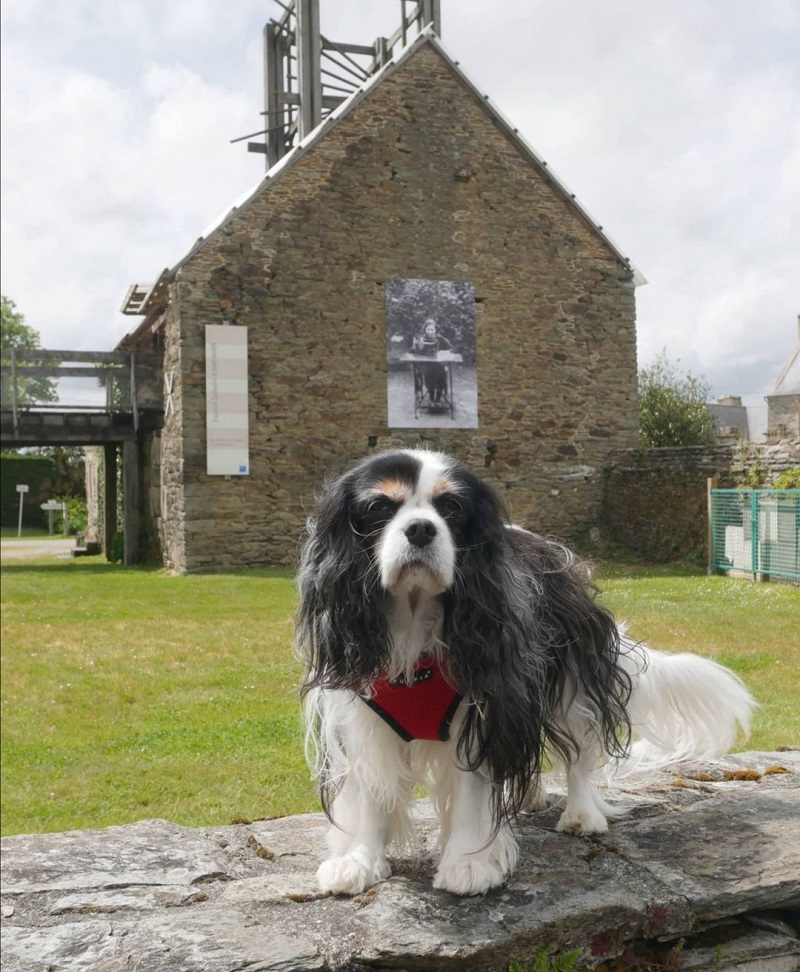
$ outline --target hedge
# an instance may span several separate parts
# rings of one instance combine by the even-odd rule
[[[12,453],[0,455],[0,523],[4,526],[14,526],[18,525],[19,509],[19,494],[16,489],[18,484],[29,485],[29,490],[25,495],[23,506],[23,524],[27,526],[47,527],[47,514],[40,508],[40,504],[50,499],[56,472],[55,462],[50,458],[45,456]]]

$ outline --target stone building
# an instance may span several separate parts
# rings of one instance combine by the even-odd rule
[[[714,421],[717,436],[737,438],[746,441],[751,439],[747,406],[742,405],[742,397],[731,395],[717,396],[716,402],[706,406]]]
[[[767,435],[770,440],[775,441],[782,439],[800,439],[800,315],[798,315],[798,342],[766,396],[768,412],[768,424]]]
[[[610,452],[638,444],[634,267],[443,49],[436,35],[427,29],[372,77],[286,155],[141,297],[142,323],[120,343],[123,348],[157,349],[164,355],[164,427],[148,446],[147,492],[153,529],[165,566],[178,571],[291,561],[322,477],[377,449],[418,444],[453,453],[497,485],[516,521],[559,536],[571,536],[591,526],[600,512],[604,466]],[[391,280],[468,282],[474,289],[475,369],[477,380],[477,425],[459,428],[445,416],[425,427],[388,427],[385,284]],[[246,334],[247,461],[240,474],[208,473],[206,326],[225,324]]]

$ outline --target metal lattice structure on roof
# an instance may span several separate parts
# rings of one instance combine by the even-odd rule
[[[182,254],[161,272],[143,300],[138,301],[138,291],[147,289],[147,285],[133,285],[126,297],[123,313],[152,316],[167,300],[169,283],[175,279],[175,274],[219,231],[239,215],[255,198],[275,184],[304,153],[311,151],[331,127],[338,124],[383,80],[402,67],[425,46],[430,45],[461,81],[466,97],[472,96],[489,114],[492,120],[518,147],[522,154],[615,255],[621,264],[632,272],[632,287],[644,285],[647,280],[544,160],[536,152],[488,95],[482,92],[443,47],[437,31],[440,0],[418,0],[405,16],[412,0],[403,0],[404,25],[389,38],[379,38],[372,47],[360,48],[356,45],[333,45],[320,35],[320,51],[324,41],[332,48],[340,48],[356,63],[359,56],[364,58],[364,68],[346,94],[319,96],[319,122],[313,113],[307,124],[302,122],[299,94],[287,90],[298,83],[295,73],[297,26],[291,18],[303,17],[295,5],[318,6],[320,0],[290,0],[280,21],[270,21],[264,30],[274,39],[280,35],[292,49],[292,59],[282,63],[287,79],[285,86],[267,89],[268,100],[276,90],[278,103],[286,107],[285,123],[232,140],[236,142],[262,135],[265,141],[248,143],[249,149],[267,155],[267,171],[231,205],[213,219]],[[152,326],[144,322],[120,342],[120,348],[134,347],[143,326]],[[319,91],[324,92],[322,71],[320,67]]]
[[[265,25],[263,33],[264,64],[265,129],[234,140],[240,141],[262,135],[263,142],[247,141],[248,150],[265,154],[268,170],[323,121],[325,117],[347,98],[392,58],[396,48],[404,47],[410,39],[430,25],[436,34],[440,35],[440,0],[401,0],[401,24],[389,38],[379,37],[370,45],[333,41],[321,34],[319,0],[275,0],[284,12],[278,19],[272,19]]]

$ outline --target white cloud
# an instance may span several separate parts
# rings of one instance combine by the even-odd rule
[[[19,52],[10,52],[5,63],[3,126],[6,161],[3,167],[3,287],[39,331],[44,345],[86,348],[112,346],[132,322],[115,314],[129,283],[154,278],[214,214],[228,205],[233,186],[237,192],[255,179],[257,162],[228,141],[252,125],[254,99],[244,92],[205,82],[195,71],[182,66],[141,65],[141,75],[133,84],[119,83],[68,65],[32,64]]]
[[[784,362],[795,339],[800,257],[800,80],[800,8],[795,0],[725,0],[675,0],[667,5],[618,0],[511,0],[489,12],[483,0],[442,0],[443,37],[448,51],[532,144],[650,280],[638,293],[639,359],[646,363],[661,349],[712,380],[715,392],[759,394]],[[3,0],[3,292],[12,297],[49,346],[111,347],[131,323],[116,312],[128,284],[152,279],[184,251],[208,224],[258,178],[264,161],[228,140],[261,128],[261,25],[281,8],[261,0],[239,0],[234,14],[213,0],[111,4],[95,0]],[[396,27],[400,5],[362,0],[321,0],[323,30],[331,39],[367,43]]]

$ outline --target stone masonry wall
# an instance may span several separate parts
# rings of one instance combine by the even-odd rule
[[[182,433],[183,423],[183,408],[182,353],[178,300],[170,299],[162,326],[165,382],[171,384],[171,398],[165,395],[163,428],[158,442],[160,469],[160,515],[156,525],[159,535],[163,562],[166,567],[179,571],[185,568],[184,491],[183,458],[184,442]]]
[[[793,436],[800,436],[800,395],[785,395],[768,397],[768,410],[769,432],[774,435]]]
[[[606,474],[603,516],[606,534],[650,561],[665,562],[685,558],[704,564],[708,559],[707,483],[709,478],[718,478],[720,486],[733,486],[752,477],[769,486],[783,471],[800,466],[800,440],[784,441],[778,444],[763,446],[752,444],[721,444],[709,447],[684,448],[634,449],[612,454]]]
[[[162,437],[163,545],[167,565],[179,571],[292,560],[321,479],[377,448],[423,444],[453,453],[497,485],[517,522],[565,537],[587,527],[600,515],[604,468],[609,452],[633,446],[637,437],[634,291],[630,272],[538,167],[501,128],[433,46],[425,45],[382,81],[213,236],[181,267],[171,288],[167,327],[165,373],[174,367],[174,415],[167,417]],[[383,283],[395,277],[470,281],[475,287],[480,428],[455,430],[390,430],[387,426]],[[221,323],[220,301],[233,324],[249,326],[251,476],[227,478],[206,476],[204,326]]]

